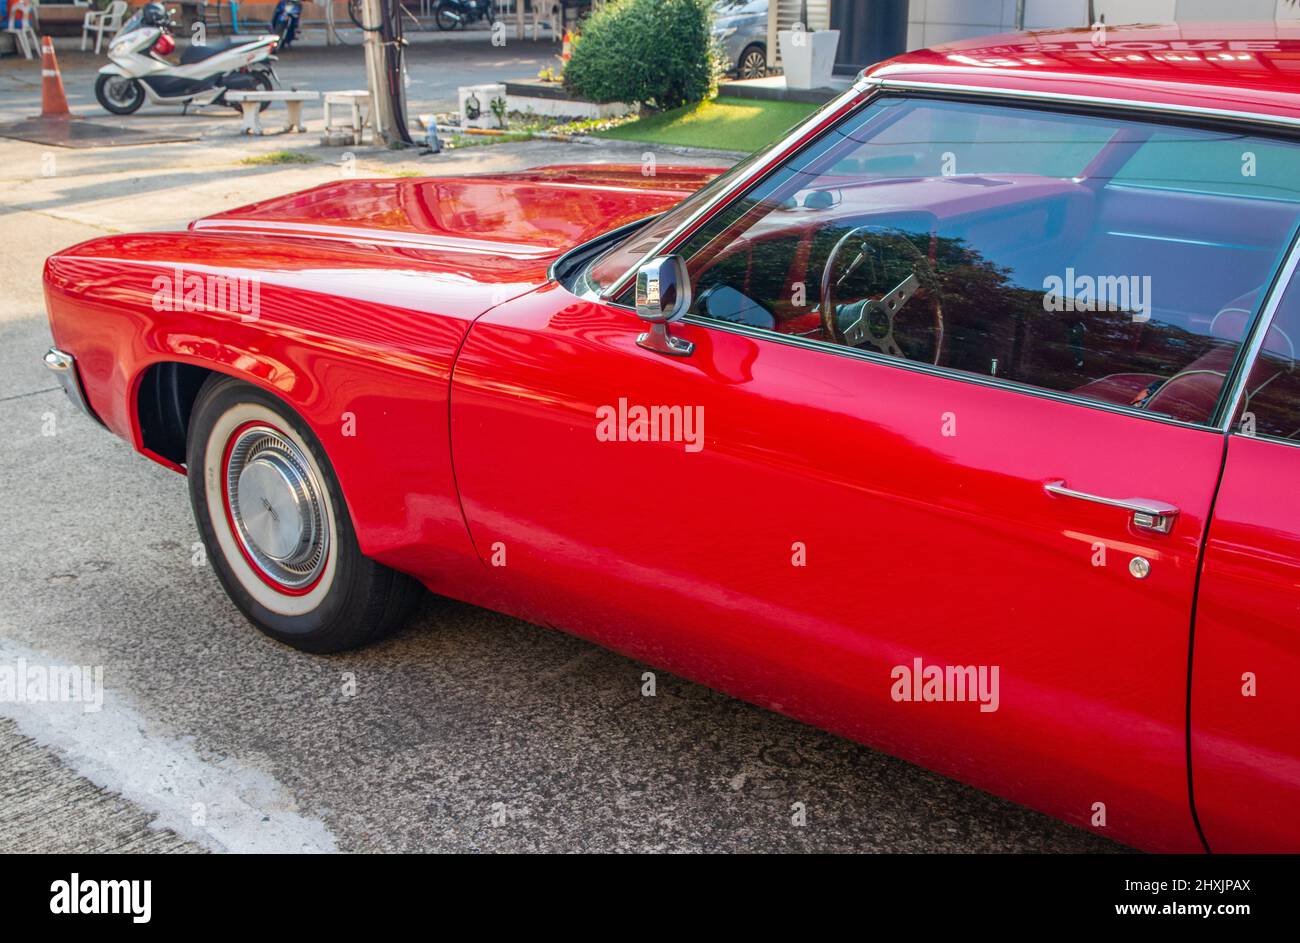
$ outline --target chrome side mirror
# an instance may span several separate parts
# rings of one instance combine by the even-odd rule
[[[635,306],[638,317],[650,323],[650,330],[638,336],[637,343],[644,348],[669,356],[688,356],[694,351],[694,344],[669,333],[668,325],[683,318],[688,311],[691,301],[691,288],[685,260],[679,254],[657,258],[645,264],[638,270],[635,287]]]

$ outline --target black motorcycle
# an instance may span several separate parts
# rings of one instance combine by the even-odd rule
[[[492,0],[440,0],[435,9],[434,16],[435,24],[439,30],[448,31],[482,20],[487,20],[490,26],[494,19],[494,5]]]
[[[278,33],[280,37],[276,47],[278,51],[289,49],[298,32],[302,5],[301,0],[280,0],[277,4],[270,23],[270,31]]]

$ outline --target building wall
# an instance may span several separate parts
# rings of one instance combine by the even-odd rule
[[[769,65],[779,66],[780,57],[777,35],[779,30],[789,29],[799,19],[801,8],[801,0],[769,0],[767,49]],[[807,0],[807,11],[808,23],[804,26],[813,30],[829,28],[830,18],[830,0]]]
[[[268,23],[275,8],[277,0],[237,0],[234,4],[240,24],[247,23],[263,27]],[[207,0],[209,22],[215,28],[217,23],[229,24],[231,17],[230,10],[231,4],[226,0]],[[321,0],[305,0],[301,16],[304,22],[325,21],[325,3]],[[352,27],[348,17],[346,0],[334,0],[333,7],[336,24],[342,27]],[[418,0],[403,0],[404,5],[418,12],[419,5]],[[132,8],[142,6],[150,0],[127,0]],[[172,0],[161,0],[170,8],[176,5]]]

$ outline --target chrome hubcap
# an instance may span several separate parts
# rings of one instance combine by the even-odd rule
[[[324,492],[303,453],[294,442],[270,427],[258,425],[243,429],[231,445],[226,473],[227,502],[237,536],[251,560],[272,580],[289,588],[301,588],[315,581],[325,566],[328,554],[328,530],[324,510]]]

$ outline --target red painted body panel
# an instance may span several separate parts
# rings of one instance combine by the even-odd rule
[[[1300,478],[1300,448],[1233,435],[1206,549],[1196,620],[1191,714],[1193,727],[1191,759],[1198,816],[1211,849],[1217,852],[1294,851],[1300,847],[1300,652],[1300,494],[1294,485]],[[1255,694],[1246,696],[1247,672],[1255,676]]]
[[[1155,850],[1202,848],[1188,798],[1188,657],[1199,554],[1206,550],[1195,642],[1192,751],[1197,805],[1212,847],[1223,850],[1300,847],[1296,597],[1300,507],[1286,488],[1300,451],[1232,438],[1213,525],[1208,523],[1226,447],[1223,434],[687,323],[674,329],[698,345],[691,358],[664,358],[635,346],[642,326],[630,312],[577,298],[547,279],[547,268],[566,248],[671,206],[714,175],[713,170],[573,166],[483,177],[340,182],[195,221],[191,232],[106,237],[57,253],[46,265],[47,301],[55,344],[75,356],[92,407],[112,430],[142,448],[136,390],[150,365],[173,360],[239,376],[279,395],[316,431],[335,467],[364,552],[444,593],[561,628],[1088,827],[1104,803],[1107,835]],[[1079,30],[977,40],[908,55],[871,69],[871,78],[1223,109],[1300,119],[1300,32],[1283,26],[1110,28],[1103,47]],[[996,665],[1002,678],[996,712],[969,703],[896,701],[893,670],[918,658],[926,665]],[[704,449],[692,453],[680,442],[600,441],[597,408],[627,402],[702,408]],[[163,311],[152,302],[160,275],[256,278],[261,304],[255,321],[231,311]],[[1042,485],[1055,477],[1094,493],[1149,496],[1182,509],[1169,536],[1135,532],[1120,511],[1047,496]],[[1126,570],[1135,553],[1152,560],[1152,575],[1139,583]],[[1241,672],[1258,672],[1259,697],[1240,698]]]
[[[480,568],[467,536],[454,485],[449,457],[447,388],[452,362],[472,320],[494,304],[544,283],[548,265],[565,249],[617,226],[662,211],[717,172],[692,169],[652,188],[638,186],[640,170],[599,169],[604,185],[580,190],[543,181],[363,180],[323,187],[195,222],[194,232],[115,236],[92,240],[52,256],[45,269],[46,297],[55,344],[75,354],[91,406],[111,430],[142,448],[135,393],[146,368],[161,361],[201,365],[257,383],[291,404],[320,437],[336,469],[364,553],[418,577],[439,592],[481,602],[475,578]],[[158,311],[153,304],[158,276],[174,280],[180,276],[235,275],[258,280],[260,306],[254,321],[238,310]],[[453,208],[430,211],[448,188],[467,196]],[[495,237],[503,212],[513,221],[507,238]],[[278,227],[275,241],[256,228]],[[473,196],[484,188],[492,198]]]
[[[476,545],[486,555],[498,541],[508,564],[490,571],[512,607],[534,621],[560,625],[605,645],[1086,826],[1095,802],[1106,803],[1109,835],[1138,845],[1184,851],[1200,849],[1188,808],[1185,757],[1186,662],[1196,558],[1224,444],[1220,436],[687,324],[674,331],[698,344],[690,358],[664,358],[634,344],[642,325],[633,315],[548,288],[499,307],[477,322],[457,362],[452,391],[453,445],[462,497]],[[920,657],[925,664],[1001,666],[1000,708],[986,714],[970,703],[902,703],[891,700],[891,669]],[[703,407],[705,445],[693,454],[680,443],[607,442],[596,437],[598,406],[635,403]],[[1049,497],[1042,484],[1056,476],[1098,493],[1147,493],[1183,508],[1173,534],[1153,537],[1131,533],[1124,513]],[[1140,584],[1125,569],[1136,552],[1153,561],[1152,576]],[[791,566],[795,541],[806,546],[808,566]],[[1108,545],[1107,566],[1091,565],[1097,541]],[[947,412],[955,413],[956,436],[941,434]]]

